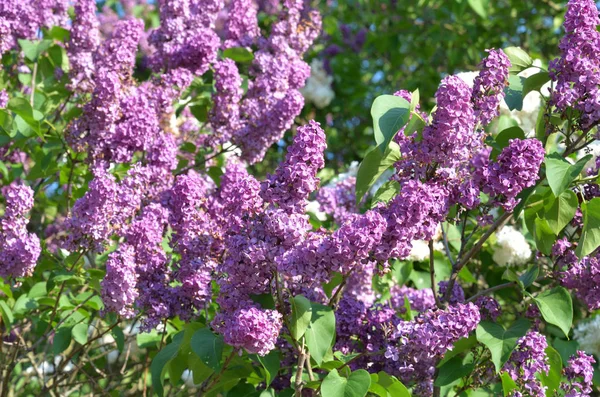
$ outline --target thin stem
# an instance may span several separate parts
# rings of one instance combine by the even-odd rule
[[[34,104],[34,99],[36,87],[36,82],[38,66],[38,65],[37,61],[34,65],[32,76],[31,88],[30,99],[30,104],[33,108]]]
[[[449,246],[447,234],[443,226],[443,223],[440,224],[441,227],[444,244],[444,249],[445,247],[446,254],[450,261],[453,267],[455,264],[455,260],[452,255]]]
[[[506,283],[497,285],[481,291],[469,298],[466,302],[474,302],[478,297],[483,296],[494,292],[500,290],[516,286],[518,284],[515,282],[508,282]]]
[[[304,365],[306,359],[306,355],[304,351],[304,340],[303,338],[301,348],[298,359],[297,368],[295,376],[294,388],[295,390],[295,397],[302,397],[302,387],[303,385],[302,380],[302,376]]]
[[[445,301],[449,300],[459,272],[470,260],[474,255],[478,253],[487,239],[499,228],[507,222],[513,212],[507,211],[497,219],[471,249],[465,254],[464,258],[460,258],[460,261],[453,267],[451,276],[449,281],[444,299]]]
[[[442,308],[443,306],[436,291],[435,273],[434,258],[433,240],[429,240],[429,260],[431,287],[435,300],[437,308]]]
[[[202,395],[216,384],[226,369],[237,352],[238,351],[234,349],[231,353],[227,358],[218,374],[209,382],[208,381],[210,378],[205,381],[205,384],[200,388],[200,392],[199,395]]]

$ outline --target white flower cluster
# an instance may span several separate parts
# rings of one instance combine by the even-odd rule
[[[409,255],[405,260],[418,261],[424,261],[429,259],[430,254],[428,242],[423,240],[412,240],[412,246],[411,251]],[[440,241],[442,237],[442,232],[441,225],[438,226],[436,233],[433,237],[434,242],[433,247],[434,251],[444,252],[444,244]]]
[[[586,353],[595,355],[598,358],[600,358],[600,316],[595,316],[591,321],[580,322],[574,330],[574,338],[579,344],[580,349],[585,351]]]
[[[306,100],[312,102],[317,108],[321,109],[329,105],[336,95],[331,87],[334,78],[326,72],[323,66],[323,61],[314,58],[311,64],[311,73],[309,78],[307,79],[305,87],[300,90]]]
[[[515,266],[526,264],[531,257],[532,252],[530,247],[522,233],[518,230],[511,226],[506,226],[496,233],[497,243],[493,256],[493,260],[498,264],[502,266],[512,265]]]

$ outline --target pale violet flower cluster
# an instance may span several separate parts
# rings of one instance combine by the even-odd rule
[[[311,73],[304,87],[300,90],[306,100],[313,103],[317,108],[321,109],[327,107],[335,97],[335,93],[332,88],[333,76],[329,75],[325,69],[321,60],[317,59],[313,59],[311,63]]]

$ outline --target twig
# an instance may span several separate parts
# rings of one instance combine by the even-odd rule
[[[302,385],[303,387],[302,376],[303,370],[305,363],[306,358],[306,354],[304,351],[304,340],[303,338],[301,350],[299,354],[297,368],[295,376],[294,386],[295,392],[295,397],[302,397]]]
[[[435,300],[437,308],[442,308],[443,305],[436,291],[435,272],[434,259],[434,255],[433,240],[429,240],[429,260],[431,287]]]

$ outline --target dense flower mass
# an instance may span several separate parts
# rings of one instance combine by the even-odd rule
[[[545,350],[548,345],[545,336],[535,331],[530,331],[518,341],[517,345],[510,358],[503,368],[517,384],[521,391],[521,395],[525,395],[535,397],[541,397],[545,396],[545,389],[541,384],[537,376],[542,373],[548,374],[549,369],[548,359],[545,354]]]
[[[261,310],[254,307],[246,309],[239,309],[230,317],[226,319],[223,326],[224,330],[224,341],[234,347],[243,348],[248,352],[264,356],[275,347],[275,343],[282,325],[281,318],[281,314],[273,310]]]
[[[600,75],[596,72],[600,66],[600,34],[596,28],[600,23],[596,3],[592,0],[571,0],[568,5],[564,23],[565,35],[559,45],[561,55],[550,63],[549,68],[555,86],[551,96],[551,102],[564,112],[570,107],[582,112],[580,124],[585,130],[589,129],[600,120],[600,113],[597,108],[600,101]]]
[[[21,277],[28,276],[32,274],[41,253],[41,248],[39,239],[36,234],[28,232],[26,228],[28,221],[27,214],[32,208],[34,204],[32,189],[25,185],[21,185],[14,183],[1,189],[5,202],[4,216],[0,218],[0,277]]]
[[[488,51],[489,55],[481,62],[480,66],[482,69],[474,81],[472,99],[474,106],[476,118],[481,126],[486,126],[493,119],[498,116],[500,103],[504,96],[504,88],[508,83],[508,77],[510,62],[508,58],[503,51],[493,49]]]
[[[391,109],[372,108],[373,129],[363,128],[362,114],[351,114],[354,135],[343,136],[335,115],[343,101],[324,111],[333,98],[332,83],[344,101],[352,91],[363,104],[372,95],[343,85],[338,72],[358,70],[363,81],[386,84],[388,68],[368,76],[372,60],[363,58],[364,42],[380,39],[370,25],[340,24],[337,38],[334,18],[327,18],[321,38],[321,16],[303,0],[128,0],[98,4],[92,0],[0,1],[0,342],[14,364],[3,372],[0,389],[10,380],[27,388],[24,394],[69,394],[63,385],[93,383],[93,392],[111,384],[113,376],[149,373],[150,379],[117,386],[142,395],[152,386],[157,394],[256,395],[265,388],[278,395],[340,395],[339,383],[359,397],[400,393],[421,397],[482,393],[540,397],[556,393],[566,397],[595,395],[594,366],[600,352],[600,256],[597,243],[600,161],[583,157],[598,134],[593,129],[600,120],[599,12],[591,0],[569,0],[559,56],[545,72],[541,63],[532,67],[522,49],[490,49],[469,81],[446,73],[435,93],[389,89]],[[535,134],[523,135],[510,118],[498,117],[503,99],[510,108],[519,95],[518,84],[508,86],[509,70],[529,88],[545,78],[554,80],[538,116],[533,117]],[[377,130],[377,147],[357,143],[357,153],[367,153],[360,163],[331,149]],[[355,52],[354,63],[332,58],[341,48],[312,46],[316,39],[341,41]],[[580,348],[558,372],[551,345],[565,357]],[[577,299],[566,317],[551,310],[572,303],[568,293]],[[565,325],[576,322],[571,342]],[[384,9],[393,13],[399,2],[389,2]]]
[[[560,386],[565,392],[565,397],[578,397],[589,396],[592,392],[592,381],[594,371],[592,365],[596,362],[594,358],[581,351],[577,351],[577,353],[570,358],[564,372],[569,382]]]

